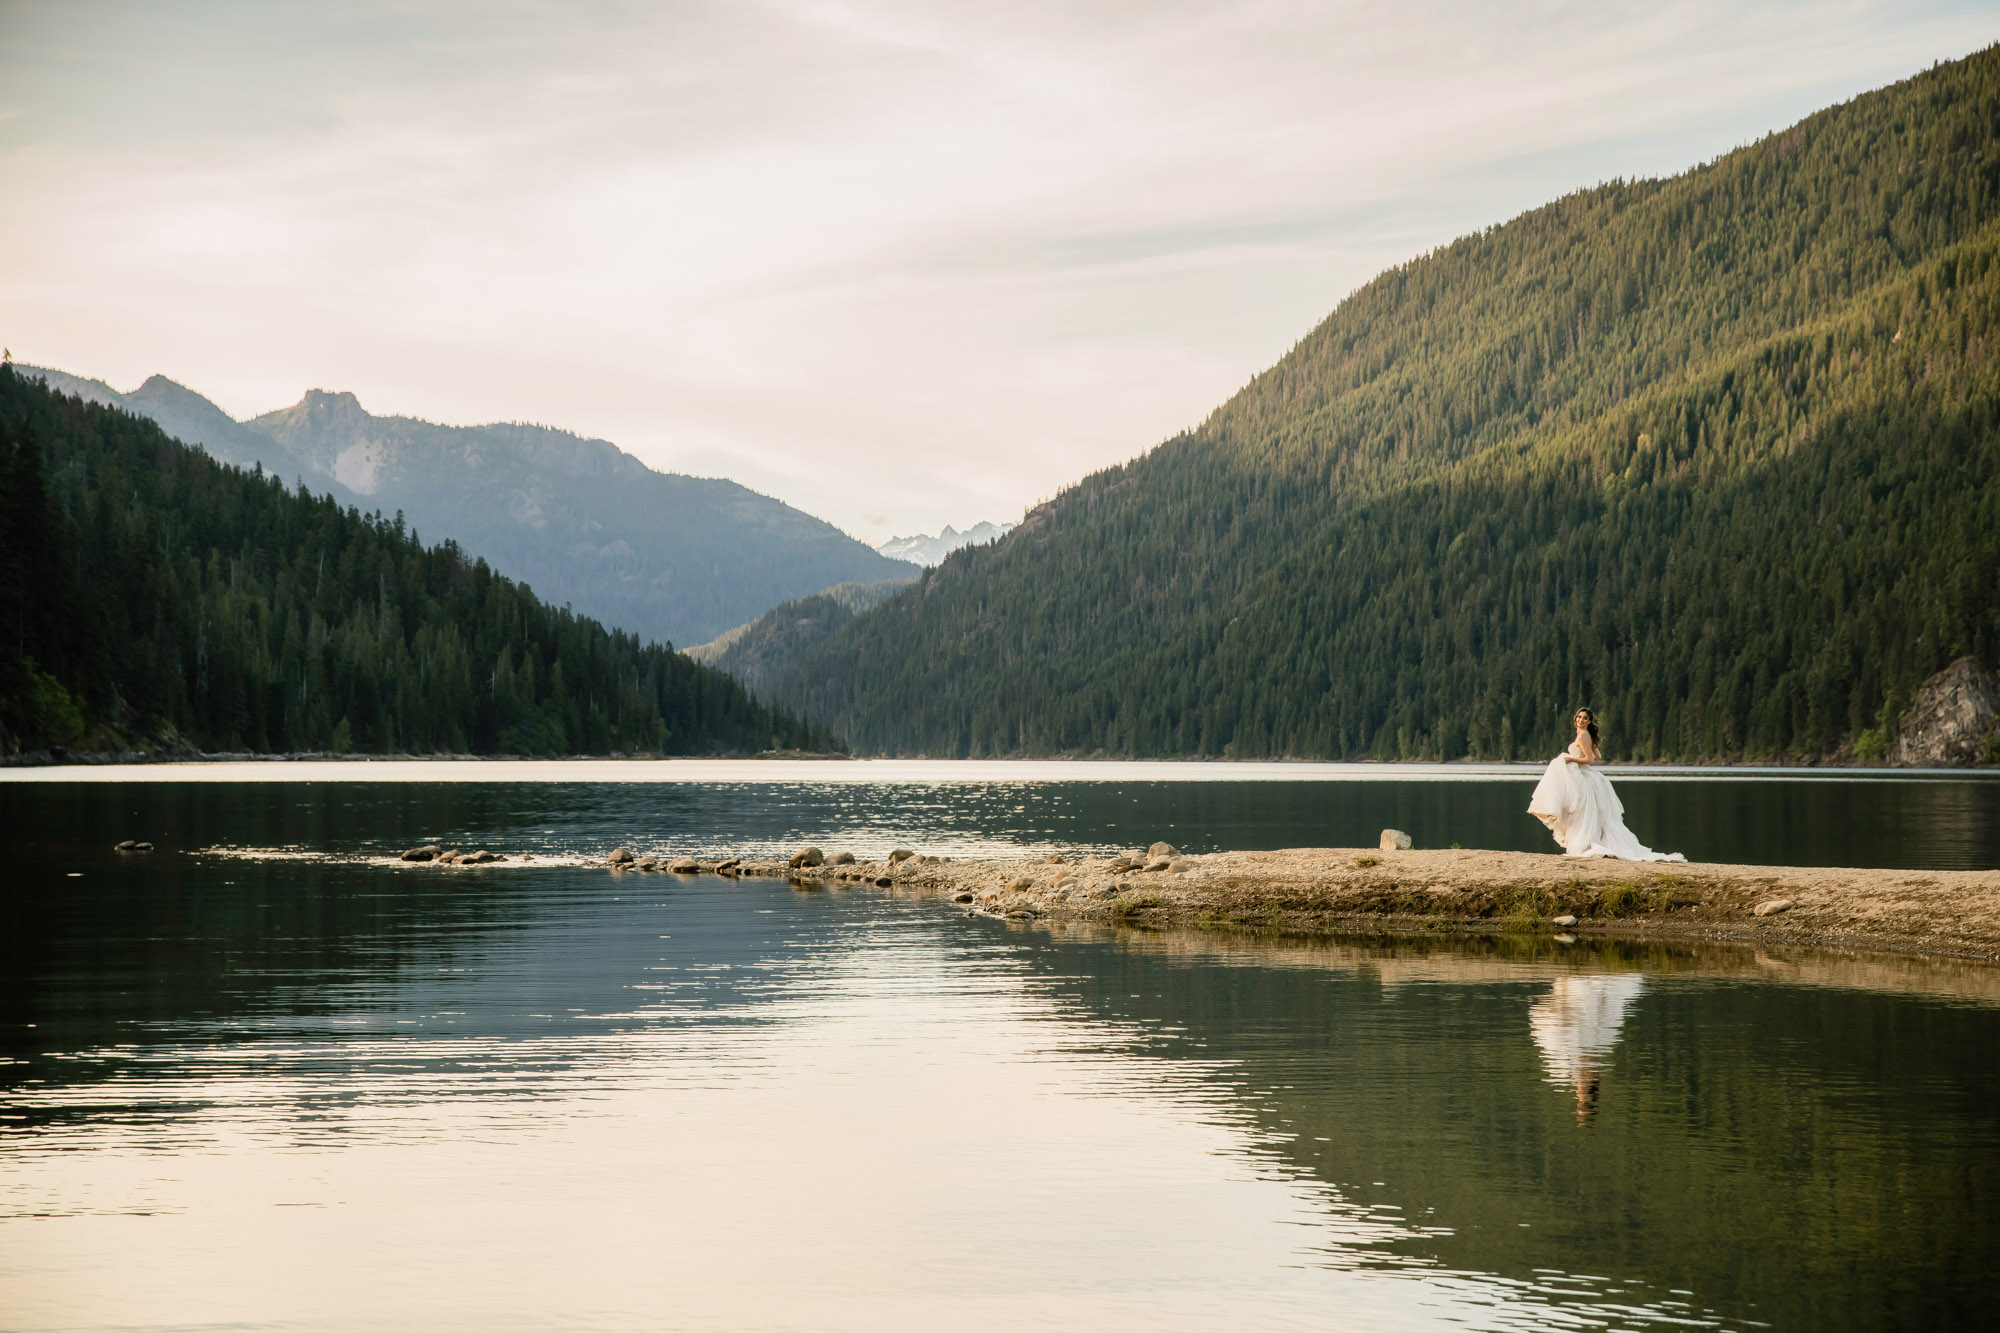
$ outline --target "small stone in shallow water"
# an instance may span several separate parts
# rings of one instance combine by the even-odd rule
[[[968,904],[974,902],[974,895],[969,892],[962,892],[954,896],[953,902],[964,904]]]
[[[700,869],[700,864],[696,859],[689,857],[680,857],[670,862],[666,867],[670,872],[680,874],[689,874],[698,873]],[[735,863],[725,863],[725,865],[732,865]],[[723,869],[719,865],[718,870]]]
[[[114,850],[122,852],[127,852],[136,850],[137,845],[136,841],[128,839],[117,843]]]
[[[1779,914],[1790,910],[1796,905],[1793,900],[1782,898],[1765,901],[1756,905],[1753,910],[1754,914],[1761,917]]]
[[[826,857],[826,863],[832,865],[851,865],[856,863],[856,858],[851,852],[841,851]]]
[[[806,847],[794,853],[789,860],[789,868],[818,867],[825,861],[824,853],[818,847]]]
[[[899,848],[891,851],[889,859],[892,865],[912,858],[917,854],[911,850]]]
[[[613,865],[623,865],[632,863],[635,859],[633,853],[625,847],[620,847],[613,850],[607,857],[607,862]]]
[[[1569,914],[1563,914],[1553,918],[1553,924],[1560,927],[1570,927],[1576,925],[1578,920],[1576,916]]]
[[[430,845],[411,849],[401,853],[401,859],[408,862],[429,862],[438,856],[441,850],[438,846]]]
[[[636,864],[639,869],[646,871],[653,871],[658,865],[658,859],[650,854],[639,859]]]
[[[720,862],[714,867],[715,873],[727,875],[740,873],[742,859],[733,857]]]

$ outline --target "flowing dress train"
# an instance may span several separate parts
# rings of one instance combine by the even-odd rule
[[[1639,842],[1623,823],[1624,810],[1608,778],[1594,765],[1573,763],[1561,756],[1550,761],[1531,798],[1527,811],[1545,824],[1568,857],[1607,857],[1631,861],[1685,861],[1683,854],[1654,852]],[[1564,753],[1577,754],[1574,743]]]

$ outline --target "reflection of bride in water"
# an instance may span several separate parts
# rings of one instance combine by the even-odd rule
[[[1618,1040],[1627,1009],[1644,987],[1644,977],[1636,973],[1558,976],[1550,994],[1535,1002],[1529,1010],[1530,1028],[1551,1082],[1572,1085],[1576,1094],[1578,1119],[1583,1120],[1594,1110],[1599,1078]]]

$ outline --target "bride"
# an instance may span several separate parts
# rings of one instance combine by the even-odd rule
[[[1623,824],[1623,808],[1608,779],[1596,766],[1601,757],[1599,731],[1593,712],[1581,707],[1575,714],[1576,740],[1548,765],[1531,798],[1527,811],[1546,824],[1568,857],[1609,857],[1632,861],[1685,861],[1680,853],[1657,853],[1642,845]]]

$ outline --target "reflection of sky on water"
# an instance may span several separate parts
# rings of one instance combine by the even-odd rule
[[[1448,1269],[1411,1252],[1435,1224],[1296,1170],[1241,1099],[1228,1058],[1207,1058],[1177,1026],[1093,1012],[1023,965],[1020,936],[874,895],[797,895],[775,883],[680,888],[552,870],[533,927],[479,937],[444,963],[405,959],[393,972],[323,990],[301,969],[237,1017],[149,1024],[109,1048],[71,1052],[102,1076],[66,1084],[58,1070],[14,1092],[36,1128],[0,1134],[1,1302],[16,1327],[155,1327],[270,1322],[302,1327],[960,1327],[1319,1327],[1333,1310],[1344,1328],[1588,1327],[1615,1283],[1556,1272],[1520,1279]],[[1671,1297],[1642,1316],[1688,1317],[1694,1309]]]
[[[0,806],[0,840],[15,849],[0,951],[0,1299],[12,1325],[603,1326],[1553,1327],[1750,1321],[1779,1311],[1795,1326],[1862,1329],[1887,1308],[1949,1314],[1994,1296],[1990,1222],[2000,1078],[1990,1066],[1994,989],[1959,964],[1780,959],[1734,953],[1696,969],[1671,945],[1562,947],[1544,938],[1391,944],[1005,925],[883,895],[513,863],[464,873],[369,863],[380,850],[427,840],[560,850],[650,844],[891,828],[1015,846],[1115,826],[1280,827],[1344,788],[1175,785],[1179,806],[1147,789],[1020,784],[981,789],[701,789],[514,784],[13,788]],[[1613,1067],[1586,1133],[1547,1079]],[[102,833],[130,822],[163,844],[145,861],[111,854]],[[214,845],[334,853],[272,860],[187,854]],[[1745,1269],[1739,1259],[1775,1234],[1808,1238]]]

